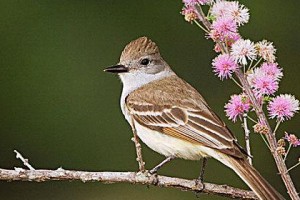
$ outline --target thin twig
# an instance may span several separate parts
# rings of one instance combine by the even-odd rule
[[[251,166],[252,164],[252,157],[251,153],[250,140],[250,131],[248,127],[247,118],[247,113],[244,113],[243,118],[243,125],[245,136],[246,150],[248,155],[247,159],[250,164]]]
[[[268,143],[263,135],[264,134],[259,133],[259,134],[262,138],[264,142],[268,148],[270,151],[271,149]]]
[[[273,134],[275,135],[278,129],[281,122],[282,121],[278,121],[276,124],[275,128],[274,129]]]
[[[184,191],[188,191],[201,192],[206,194],[210,194],[222,196],[231,198],[246,199],[258,199],[254,193],[250,191],[235,188],[225,185],[219,185],[208,183],[204,183],[205,187],[203,190],[203,184],[201,183],[195,184],[195,180],[190,180],[179,178],[170,177],[157,175],[151,175],[145,171],[144,173],[138,172],[97,172],[77,171],[67,170],[60,168],[56,170],[27,170],[18,168],[17,170],[0,169],[0,180],[5,181],[33,181],[37,182],[54,181],[54,180],[61,181],[65,180],[72,181],[92,182],[115,183],[125,183],[138,184],[149,185],[168,188],[176,188]]]
[[[248,71],[251,71],[253,69],[261,62],[262,58],[260,58],[253,67],[251,67],[253,60],[251,61],[251,65],[249,66]]]
[[[138,163],[139,167],[139,171],[141,172],[145,172],[145,162],[143,161],[142,154],[141,144],[140,144],[138,136],[136,130],[135,125],[133,120],[132,118],[131,125],[134,138],[133,136],[132,140],[135,144],[137,158],[136,159]]]
[[[299,165],[300,165],[300,162],[298,162],[298,163],[288,169],[288,171],[289,171],[293,169]]]
[[[233,80],[233,81],[236,85],[242,89],[243,87],[239,84],[237,80],[236,80],[232,77],[231,76],[231,80]]]
[[[252,118],[248,115],[247,114],[247,118],[256,124],[259,123],[257,121]]]
[[[201,6],[196,6],[196,9],[195,9],[200,20],[200,22],[201,20],[207,30],[209,31],[211,30],[210,26],[211,28],[211,24],[207,19],[207,18],[204,13]]]
[[[168,157],[160,163],[154,167],[154,168],[149,171],[150,175],[151,174],[157,173],[160,168],[161,170],[161,167],[168,163],[172,160],[176,158],[175,157],[171,156],[169,157]]]
[[[25,158],[16,150],[13,151],[16,153],[16,158],[21,160],[22,161],[24,166],[25,166],[29,169],[31,170],[35,170],[35,168],[34,168],[29,164],[29,160]]]
[[[284,159],[284,163],[285,162],[289,152],[292,146],[292,144],[289,144],[289,146],[287,152],[286,151],[283,161]]]
[[[204,31],[204,32],[209,33],[197,20],[192,21],[200,28]]]

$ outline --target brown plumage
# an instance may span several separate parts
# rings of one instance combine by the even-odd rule
[[[203,157],[212,157],[234,170],[255,193],[263,200],[279,200],[284,199],[259,173],[257,170],[248,163],[245,151],[238,145],[237,140],[221,119],[213,112],[204,99],[194,88],[176,75],[162,58],[155,43],[146,37],[142,37],[129,43],[125,48],[122,53],[119,64],[115,67],[110,67],[109,72],[119,73],[121,79],[123,83],[123,89],[121,99],[121,105],[122,111],[130,125],[135,127],[138,135],[143,142],[155,151],[168,157],[175,157],[192,160],[197,160]]]
[[[152,129],[157,130],[165,134],[176,137],[196,143],[199,143],[210,148],[217,149],[224,153],[240,158],[244,157],[244,153],[242,153],[241,148],[237,143],[236,139],[223,122],[210,109],[202,96],[190,85],[175,75],[170,77],[155,81],[141,87],[130,94],[126,100],[126,104],[133,117],[142,124],[147,126]],[[152,115],[148,114],[147,117],[138,114],[141,112],[154,111],[154,104],[156,108],[156,112],[161,112],[161,115]],[[216,142],[206,139],[204,142],[200,133],[205,133],[211,137],[216,138]],[[159,126],[159,122],[164,123],[166,122],[170,124],[170,127],[163,127]],[[205,119],[203,119],[191,116],[189,113],[200,116]],[[208,130],[207,129],[211,129],[220,134],[219,135]],[[171,94],[173,98],[166,98],[170,96]],[[155,123],[155,119],[157,121],[158,127]]]

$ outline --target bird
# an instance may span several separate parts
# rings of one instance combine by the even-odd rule
[[[176,74],[162,57],[158,47],[155,42],[145,36],[134,40],[127,44],[121,54],[119,62],[116,65],[105,68],[104,72],[116,73],[121,80],[123,87],[120,102],[121,110],[129,124],[135,128],[137,135],[143,143],[147,145],[149,148],[171,160],[171,158],[180,158],[188,160],[199,160],[203,158],[213,158],[217,160],[233,170],[251,189],[261,200],[280,200],[284,199],[279,192],[277,192],[247,160],[247,154],[243,148],[239,145],[236,138],[226,125],[214,112],[198,91],[188,83],[182,79]]]

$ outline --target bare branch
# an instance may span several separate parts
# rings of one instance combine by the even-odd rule
[[[28,169],[32,170],[36,170],[29,164],[29,160],[24,158],[17,150],[14,150],[14,151],[16,154],[16,158],[21,160],[26,167],[28,167]]]
[[[135,144],[137,158],[136,159],[138,163],[139,167],[139,171],[142,172],[146,171],[145,170],[145,162],[143,161],[142,154],[141,144],[140,144],[138,136],[136,130],[135,125],[133,119],[133,117],[130,118],[132,118],[131,123],[132,130],[134,138],[133,136],[132,140]]]
[[[243,126],[245,134],[245,136],[246,150],[248,155],[247,159],[250,164],[252,165],[252,157],[251,153],[250,140],[250,131],[248,127],[247,118],[247,114],[246,112],[243,116]]]
[[[97,172],[77,171],[67,170],[60,168],[56,170],[27,170],[19,168],[14,169],[16,170],[0,169],[0,180],[5,181],[33,181],[37,182],[52,181],[56,180],[61,181],[65,180],[72,181],[78,180],[84,182],[92,182],[115,183],[126,183],[147,185],[151,185],[160,187],[171,188],[176,188],[185,191],[201,192],[201,193],[217,195],[226,197],[242,199],[258,199],[256,195],[252,191],[243,190],[235,188],[225,185],[218,185],[210,183],[204,183],[205,187],[202,191],[203,186],[201,183],[195,184],[195,180],[190,180],[179,178],[170,177],[157,175],[151,175],[147,172],[143,173],[139,172]]]

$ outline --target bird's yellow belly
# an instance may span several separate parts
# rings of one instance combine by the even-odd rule
[[[190,143],[190,142],[167,135],[147,128],[137,123],[135,123],[135,129],[136,127],[137,134],[142,141],[150,148],[155,151],[167,157],[172,156],[189,160],[199,160],[203,157],[205,157],[209,156],[206,152],[210,151],[211,149],[203,146],[199,144]]]

